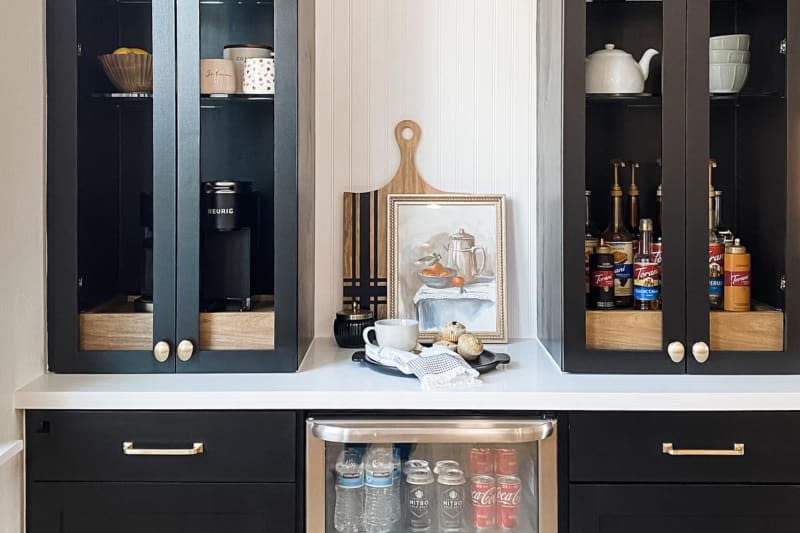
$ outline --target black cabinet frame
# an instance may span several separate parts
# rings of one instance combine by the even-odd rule
[[[274,0],[275,44],[279,54],[275,103],[275,166],[274,211],[275,333],[274,350],[234,350],[196,351],[186,363],[175,357],[175,348],[182,339],[199,346],[199,297],[200,99],[199,80],[200,2],[196,0],[152,0],[154,71],[153,114],[153,251],[154,289],[153,344],[163,340],[170,344],[170,358],[158,364],[150,350],[112,351],[81,351],[79,346],[78,277],[78,124],[77,105],[80,99],[76,58],[78,17],[76,0],[47,0],[46,5],[47,20],[48,90],[47,280],[48,294],[48,357],[50,371],[94,373],[217,372],[295,372],[313,337],[313,304],[314,258],[313,225],[314,195],[313,78],[314,12],[312,0]]]
[[[767,374],[800,373],[800,329],[792,327],[800,315],[800,297],[790,289],[800,283],[800,240],[791,236],[800,225],[800,154],[791,148],[800,144],[800,131],[795,124],[800,120],[800,73],[796,67],[799,52],[791,46],[800,41],[800,6],[790,0],[786,3],[788,53],[786,75],[787,156],[786,219],[784,335],[784,351],[715,351],[712,345],[710,359],[700,364],[692,355],[692,346],[700,341],[710,345],[710,321],[708,305],[707,224],[707,173],[711,127],[710,116],[708,45],[712,0],[665,0],[661,3],[663,19],[662,82],[662,148],[664,196],[663,213],[663,234],[668,257],[663,264],[664,283],[662,349],[655,351],[586,349],[586,314],[582,276],[581,244],[583,197],[586,180],[586,119],[585,72],[587,5],[586,0],[561,0],[538,5],[539,19],[538,73],[539,77],[538,129],[539,147],[538,218],[541,237],[537,252],[540,271],[538,315],[540,339],[564,371],[580,373],[729,374]],[[685,349],[685,358],[675,364],[666,353],[670,342],[681,342]]]

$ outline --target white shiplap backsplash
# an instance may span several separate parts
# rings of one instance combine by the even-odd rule
[[[535,210],[536,151],[535,124],[535,0],[317,0],[316,114],[316,336],[331,336],[334,313],[341,307],[342,249],[342,204],[344,191],[362,192],[382,187],[395,173],[399,159],[392,129],[401,119],[414,119],[424,131],[417,161],[421,175],[434,187],[454,193],[506,193],[508,201],[508,312],[511,337],[534,337],[536,329]]]

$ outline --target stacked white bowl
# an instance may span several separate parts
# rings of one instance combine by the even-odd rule
[[[709,64],[710,92],[714,94],[727,94],[740,92],[746,81],[749,73],[750,51],[750,34],[732,34],[711,37],[709,45]]]

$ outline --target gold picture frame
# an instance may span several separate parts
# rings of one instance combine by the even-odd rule
[[[445,194],[393,194],[388,196],[388,318],[413,318],[420,322],[420,342],[432,342],[443,323],[454,320],[462,323],[486,343],[506,343],[508,338],[506,271],[506,200],[503,194],[469,195]]]

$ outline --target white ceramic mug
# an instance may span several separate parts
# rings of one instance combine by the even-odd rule
[[[245,61],[245,66],[242,83],[243,92],[246,94],[275,94],[275,64],[273,58],[247,58]]]
[[[404,319],[384,319],[376,322],[374,326],[366,328],[362,334],[364,342],[369,345],[373,345],[369,338],[369,333],[374,330],[377,340],[377,346],[393,348],[405,351],[413,350],[417,345],[417,340],[419,328],[419,324],[416,320]]]
[[[238,44],[234,45],[225,45],[223,53],[223,58],[235,61],[237,93],[243,93],[243,88],[242,86],[245,67],[245,62],[247,58],[268,58],[272,57],[272,51],[269,46],[256,44]]]

